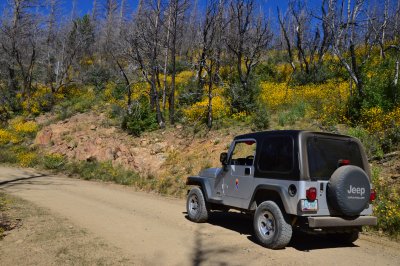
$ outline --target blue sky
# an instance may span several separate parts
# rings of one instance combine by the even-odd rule
[[[257,0],[261,3],[264,13],[268,16],[269,14],[272,18],[272,20],[276,20],[277,14],[276,16],[277,5],[283,12],[286,10],[287,6],[289,0]],[[93,0],[76,0],[77,7],[76,8],[76,16],[82,16],[91,12]],[[62,4],[61,17],[70,16],[72,7],[73,0],[60,0]],[[320,13],[320,5],[323,0],[305,0],[310,8],[316,13]],[[0,16],[4,11],[8,2],[13,0],[0,0]],[[125,0],[132,10],[134,10],[139,0]],[[379,3],[383,5],[383,0],[367,0],[366,3],[368,5]],[[200,7],[206,4],[207,0],[197,0]],[[99,2],[105,2],[105,0],[96,0]],[[39,0],[44,3],[48,0]],[[394,1],[390,1],[392,5]],[[194,3],[194,0],[190,1]]]
[[[287,5],[288,0],[259,0],[263,4],[265,13],[268,13],[268,10],[275,13],[277,5],[284,10]],[[85,14],[90,13],[92,8],[93,0],[76,0],[77,5],[76,10],[78,16],[82,16]],[[67,15],[70,14],[72,7],[72,0],[61,0],[62,4],[63,15]],[[0,0],[0,14],[2,14],[6,5],[8,0]],[[133,8],[135,8],[139,0],[127,0],[127,3]],[[207,0],[197,0],[200,6],[205,4]],[[315,3],[315,2],[319,3],[321,1],[311,1],[311,3]],[[46,0],[42,0],[43,3]],[[97,0],[100,1],[102,0]]]

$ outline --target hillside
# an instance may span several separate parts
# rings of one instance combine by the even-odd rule
[[[39,152],[45,154],[61,155],[69,161],[100,162],[110,162],[113,167],[121,166],[125,169],[133,171],[145,178],[168,179],[174,180],[171,184],[175,182],[181,185],[188,175],[195,174],[207,167],[216,167],[220,166],[219,157],[220,152],[227,151],[234,136],[252,131],[249,127],[239,122],[235,126],[209,131],[204,129],[197,132],[191,127],[185,127],[181,125],[170,128],[145,133],[139,137],[135,137],[126,133],[121,127],[107,117],[105,113],[97,114],[91,111],[86,113],[79,113],[67,119],[50,124],[49,116],[41,116],[36,119],[41,128],[33,142],[35,146],[39,148]],[[395,151],[385,155],[381,158],[371,157],[370,162],[374,170],[379,172],[379,180],[386,180],[392,185],[400,184],[400,151]],[[272,122],[272,129],[301,129],[317,131],[321,129],[305,120],[301,120],[285,127],[279,126],[279,122]],[[349,134],[349,129],[340,125],[335,128],[335,133]],[[182,191],[177,190],[172,192],[181,195]]]
[[[180,125],[163,130],[148,132],[138,137],[130,136],[117,125],[113,125],[104,113],[98,114],[90,112],[73,115],[68,119],[47,125],[48,121],[46,117],[40,117],[36,120],[44,126],[37,134],[34,143],[39,148],[40,152],[46,154],[61,155],[69,161],[99,162],[108,163],[115,167],[121,166],[125,169],[137,172],[143,179],[149,179],[164,180],[167,186],[163,192],[169,194],[183,195],[185,178],[189,175],[198,173],[203,168],[220,165],[219,156],[221,152],[226,151],[235,135],[249,132],[248,128],[239,126],[209,131],[205,130],[194,133],[193,128]]]

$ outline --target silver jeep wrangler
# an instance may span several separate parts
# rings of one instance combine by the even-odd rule
[[[316,233],[332,234],[337,239],[350,243],[356,241],[362,225],[376,225],[377,219],[372,214],[371,202],[377,197],[372,187],[370,170],[366,155],[360,141],[348,136],[324,133],[292,130],[290,131],[271,131],[246,134],[235,137],[227,154],[222,152],[220,159],[223,167],[206,169],[195,176],[188,177],[186,184],[191,186],[187,196],[187,214],[189,219],[195,222],[206,222],[212,210],[224,210],[234,209],[253,215],[253,225],[256,238],[263,246],[274,249],[284,248],[291,240],[293,229]]]

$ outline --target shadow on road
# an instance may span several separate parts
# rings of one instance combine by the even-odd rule
[[[227,247],[216,247],[207,241],[206,236],[202,232],[202,227],[198,227],[195,233],[195,243],[193,252],[192,257],[192,265],[197,266],[205,264],[222,265],[228,265],[222,260],[218,261],[221,256],[217,256],[222,254],[222,258],[228,256],[232,251],[232,249]]]
[[[251,216],[235,212],[214,212],[210,215],[208,223],[217,226],[233,231],[246,236],[252,242],[258,245],[253,233],[252,217]],[[335,241],[327,236],[321,235],[308,234],[301,232],[295,231],[289,244],[288,247],[291,247],[299,251],[307,252],[312,250],[325,249],[339,248],[348,247],[358,247],[357,245],[351,244],[347,244]]]
[[[8,180],[0,181],[0,186],[11,183],[22,181],[30,180],[36,178],[48,176],[49,175],[43,174],[35,174],[33,175],[32,175],[24,177],[16,177],[18,178]]]
[[[12,175],[8,176],[8,179],[0,181],[0,189],[5,189],[13,187],[19,187],[22,185],[56,185],[54,182],[41,180],[40,182],[34,179],[38,179],[42,177],[51,177],[52,175],[38,173],[34,173],[24,172],[23,173],[16,175]],[[28,189],[28,187],[24,187],[24,190]]]
[[[337,241],[333,240],[333,239],[326,235],[312,235],[301,232],[294,232],[291,240],[288,246],[296,249],[296,250],[308,252],[308,251],[322,249],[328,249],[348,247],[359,247],[351,243],[344,243]]]

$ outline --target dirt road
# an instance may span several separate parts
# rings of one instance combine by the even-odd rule
[[[119,250],[137,265],[266,265],[272,264],[289,265],[400,265],[400,244],[374,237],[364,236],[353,245],[347,247],[323,238],[300,235],[294,237],[288,247],[283,250],[269,250],[257,245],[252,237],[251,220],[237,213],[221,214],[214,215],[208,224],[194,224],[185,218],[185,201],[136,191],[132,188],[111,184],[84,181],[61,176],[45,175],[29,170],[0,167],[0,190],[22,198],[47,209],[55,215],[67,220],[73,225],[86,231]]]

